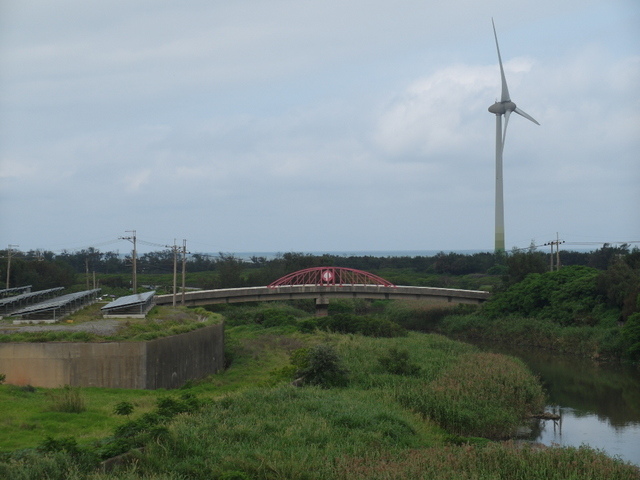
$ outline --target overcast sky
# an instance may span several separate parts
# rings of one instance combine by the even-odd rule
[[[105,3],[82,0],[1,0],[0,5],[0,248],[71,250],[93,246],[103,250],[130,251],[131,244],[118,238],[135,229],[143,249],[186,239],[190,251],[213,252],[279,251],[492,250],[494,245],[495,117],[486,110],[500,95],[500,76],[491,22],[494,17],[512,101],[542,124],[538,126],[517,115],[511,117],[504,154],[506,248],[562,238],[569,243],[640,241],[640,3],[635,0],[452,0],[445,2],[406,0],[232,0],[111,0]]]

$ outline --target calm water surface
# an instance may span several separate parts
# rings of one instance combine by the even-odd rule
[[[528,439],[548,445],[576,446],[587,445],[604,451],[609,455],[640,465],[640,371],[635,368],[613,364],[599,364],[590,360],[532,349],[479,344],[481,348],[520,357],[535,374],[539,376],[547,392],[549,403],[547,410],[561,414],[561,421],[542,420],[536,423]]]

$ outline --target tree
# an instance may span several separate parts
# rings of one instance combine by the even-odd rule
[[[236,257],[232,254],[227,254],[220,252],[219,254],[219,258],[216,262],[216,268],[219,273],[220,288],[234,288],[243,286],[242,274],[244,267],[244,263],[241,259]]]
[[[530,250],[526,252],[515,252],[506,258],[508,282],[510,284],[514,284],[523,280],[531,273],[544,273],[547,269],[547,265],[543,253]]]
[[[598,290],[606,299],[609,305],[621,309],[621,320],[624,321],[635,312],[639,311],[637,300],[640,293],[640,269],[633,269],[627,261],[623,258],[617,258],[612,261],[608,269],[598,275],[597,284]]]

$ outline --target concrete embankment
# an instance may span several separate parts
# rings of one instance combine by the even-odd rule
[[[92,343],[70,342],[26,343],[0,343],[0,373],[6,374],[6,383],[11,384],[53,388],[65,385],[73,386],[142,389],[177,388],[189,380],[202,378],[221,370],[224,365],[224,324],[218,324],[205,327],[183,334],[141,342],[110,342]]]

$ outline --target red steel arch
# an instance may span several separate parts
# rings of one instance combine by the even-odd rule
[[[397,287],[390,282],[376,275],[363,271],[349,268],[335,267],[315,267],[297,271],[284,276],[268,285],[269,288],[275,288],[283,286],[305,285],[328,286],[359,285],[369,285],[389,287]]]

